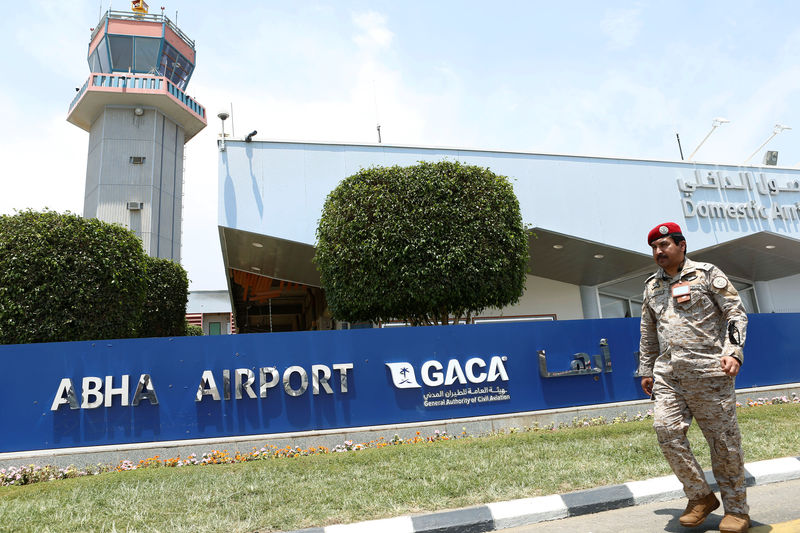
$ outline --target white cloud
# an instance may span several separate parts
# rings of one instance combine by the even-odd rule
[[[352,16],[352,20],[361,33],[357,34],[353,39],[362,49],[385,48],[391,44],[394,34],[387,28],[387,20],[385,16],[379,13],[372,11],[362,13],[357,13]]]
[[[635,8],[633,9],[617,9],[607,11],[602,21],[600,22],[601,30],[607,35],[611,42],[611,47],[620,49],[632,47],[640,31],[642,24],[640,19],[641,15],[641,9]]]

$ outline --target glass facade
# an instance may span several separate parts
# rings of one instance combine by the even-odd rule
[[[641,293],[625,297],[618,294],[613,294],[609,292],[605,292],[601,289],[598,293],[601,310],[601,317],[606,318],[641,317],[641,310],[642,302]],[[730,281],[738,291],[744,307],[747,313],[759,313],[753,285],[747,282],[731,279]]]
[[[161,40],[156,38],[135,37],[134,60],[134,72],[146,72],[155,71],[157,63],[158,55],[161,44]]]
[[[123,35],[106,35],[88,57],[90,71],[94,73],[129,72],[158,75],[166,77],[180,89],[185,90],[194,68],[193,64],[173,47],[163,39],[159,38]]]
[[[750,283],[740,281],[731,279],[731,282],[737,290],[747,313],[757,313],[759,312],[755,295],[754,286]]]
[[[104,37],[88,58],[90,72],[95,73],[107,73],[111,72],[111,67],[109,62],[108,45],[108,41],[106,37]]]
[[[159,70],[159,74],[166,77],[181,89],[185,89],[192,72],[194,66],[172,46],[164,41]]]
[[[90,72],[93,73],[98,73],[102,72],[102,68],[100,65],[99,58],[98,49],[95,49],[90,55],[88,59]]]
[[[107,37],[111,53],[111,61],[112,71],[128,71],[132,69],[133,63],[133,42],[134,38],[130,36],[123,36],[109,35]]]
[[[642,307],[641,295],[637,298],[626,298],[616,295],[600,292],[598,293],[601,310],[601,314],[602,318],[614,318],[637,317],[641,316],[641,305]]]

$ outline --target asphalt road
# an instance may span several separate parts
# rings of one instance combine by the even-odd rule
[[[670,532],[683,533],[718,532],[719,523],[723,515],[721,507],[709,516],[704,524],[695,528],[684,528],[678,523],[678,518],[685,508],[686,499],[648,504],[558,520],[501,530],[505,533],[632,533]],[[800,479],[752,487],[748,488],[748,502],[750,506],[751,526],[750,533],[790,533],[800,532]]]

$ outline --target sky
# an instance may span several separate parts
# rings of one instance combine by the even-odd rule
[[[151,0],[150,13],[163,12],[196,42],[197,65],[186,92],[207,108],[209,126],[186,144],[182,264],[188,271],[191,290],[227,289],[217,232],[217,137],[221,129],[218,111],[233,111],[225,129],[240,138],[257,129],[256,139],[376,143],[378,123],[384,144],[465,148],[680,161],[677,133],[687,158],[709,132],[716,116],[731,121],[715,129],[693,158],[700,162],[741,164],[771,135],[776,123],[795,127],[772,138],[766,148],[779,151],[778,166],[800,166],[800,1],[688,1],[661,2],[409,0],[402,1],[312,0],[257,1]],[[3,49],[0,100],[6,110],[6,125],[0,129],[0,154],[3,164],[0,186],[0,215],[30,208],[82,213],[89,134],[66,121],[69,103],[89,75],[86,54],[91,31],[106,9],[129,10],[130,2],[32,0],[17,3],[0,18],[0,43]],[[763,149],[750,162],[760,163]]]

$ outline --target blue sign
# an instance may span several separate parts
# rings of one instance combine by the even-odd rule
[[[0,452],[306,431],[449,419],[644,399],[636,374],[640,322],[638,318],[376,329],[59,343],[0,346],[0,355],[5,365],[0,392],[2,398]],[[750,315],[744,366],[737,380],[737,388],[800,382],[800,363],[791,332],[800,330],[800,314]]]

